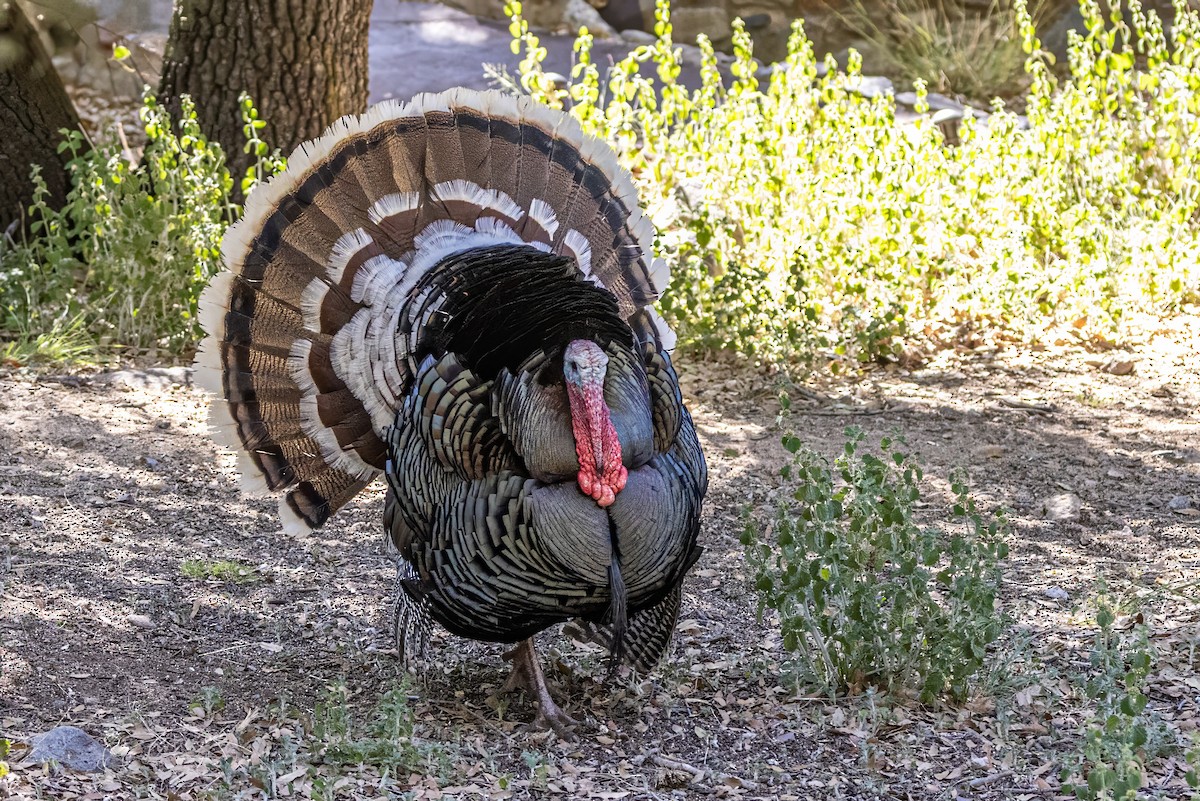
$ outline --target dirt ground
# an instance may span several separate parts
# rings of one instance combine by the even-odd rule
[[[969,703],[958,709],[889,704],[871,695],[832,702],[797,694],[781,680],[787,656],[770,621],[759,623],[740,543],[744,509],[770,514],[782,462],[776,381],[727,363],[681,361],[684,386],[710,462],[711,482],[702,531],[705,554],[686,582],[683,617],[670,658],[649,677],[621,677],[606,685],[603,656],[550,631],[538,637],[543,660],[567,711],[582,721],[575,743],[527,729],[533,710],[520,694],[488,703],[507,675],[500,647],[441,637],[426,672],[407,680],[392,648],[390,606],[395,576],[381,537],[382,490],[375,485],[322,531],[298,540],[281,534],[272,501],[241,496],[231,456],[216,447],[205,432],[205,398],[181,368],[72,377],[11,371],[0,376],[0,732],[13,746],[0,798],[431,798],[584,797],[617,798],[1052,798],[1059,792],[1058,771],[1086,722],[1080,688],[1095,630],[1093,600],[1102,580],[1125,614],[1141,611],[1158,655],[1149,685],[1150,707],[1181,739],[1192,735],[1200,708],[1200,606],[1196,595],[1200,538],[1200,318],[1192,315],[1130,339],[1122,352],[1000,350],[948,355],[917,370],[875,370],[858,380],[792,389],[794,414],[783,424],[820,452],[837,453],[846,425],[861,425],[870,441],[899,430],[935,478],[964,467],[982,507],[1006,506],[1015,525],[1002,602],[1013,622]],[[76,774],[22,760],[29,737],[60,724],[78,725],[110,748],[116,761],[100,774]],[[413,748],[403,760],[372,746],[369,723],[389,690],[401,729],[411,724]],[[1151,761],[1144,793],[1150,798],[1186,798],[1184,751],[1175,748]],[[1080,499],[1078,510],[1054,521],[1045,504],[1068,494]]]

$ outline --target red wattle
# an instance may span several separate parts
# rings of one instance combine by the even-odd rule
[[[621,446],[600,387],[590,386],[582,390],[568,384],[568,393],[572,415],[572,426],[580,468],[577,480],[581,492],[595,500],[600,507],[607,507],[615,501],[615,497],[626,485],[628,473],[622,462]]]

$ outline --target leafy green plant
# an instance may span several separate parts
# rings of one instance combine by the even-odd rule
[[[357,726],[347,704],[348,690],[343,682],[329,686],[313,712],[312,734],[318,744],[319,752],[326,763],[353,765],[367,764],[391,770],[395,773],[406,774],[439,762],[443,756],[436,746],[420,742],[414,738],[414,717],[408,698],[411,689],[406,682],[384,693],[379,699],[373,720],[364,727]]]
[[[204,686],[199,692],[188,704],[188,709],[195,714],[207,716],[225,708],[226,701],[220,688],[213,686]]]
[[[1189,769],[1186,775],[1186,780],[1189,787],[1193,789],[1192,801],[1200,801],[1200,739],[1193,736],[1192,744],[1186,754],[1186,761]]]
[[[789,433],[782,442],[793,458],[783,470],[786,498],[780,505],[769,534],[748,522],[743,538],[759,597],[759,614],[770,608],[779,614],[784,647],[795,655],[798,678],[831,695],[873,686],[897,694],[914,691],[926,702],[945,694],[957,700],[966,697],[969,680],[984,662],[988,645],[1001,633],[1002,619],[995,608],[1008,527],[1001,514],[986,518],[977,508],[962,480],[954,481],[950,532],[919,526],[913,517],[921,499],[922,469],[890,438],[881,439],[881,456],[861,452],[862,431],[850,427],[843,452],[832,465]]]
[[[270,708],[255,739],[242,745],[220,761],[223,783],[214,797],[253,798],[302,797],[332,801],[347,797],[348,786],[362,787],[363,778],[370,777],[371,786],[380,797],[401,798],[409,786],[409,775],[416,773],[446,782],[456,773],[449,746],[417,738],[414,711],[409,702],[411,687],[406,678],[379,697],[368,721],[360,721],[351,706],[351,690],[340,680],[325,687],[311,711],[296,709],[285,696]]]
[[[510,2],[515,47],[522,52],[519,87],[543,104],[569,110],[588,132],[607,140],[630,171],[659,234],[656,247],[674,265],[673,280],[660,305],[691,348],[734,350],[794,370],[817,367],[840,370],[990,339],[1024,342],[1062,339],[1101,344],[1120,336],[1134,316],[1168,317],[1200,298],[1200,18],[1180,0],[1169,41],[1156,15],[1129,1],[1131,28],[1118,13],[1103,19],[1094,0],[1081,0],[1087,31],[1071,39],[1069,74],[1060,80],[1052,73],[1024,0],[1012,0],[1017,42],[1026,53],[1027,117],[1019,117],[997,104],[986,120],[968,110],[952,147],[927,115],[910,124],[898,119],[891,95],[862,93],[861,60],[854,52],[842,67],[827,58],[823,75],[800,23],[795,24],[787,58],[760,80],[749,36],[735,24],[730,80],[723,79],[711,44],[701,37],[701,84],[690,91],[678,83],[682,55],[673,42],[668,2],[659,0],[656,39],[603,71],[591,58],[592,38],[585,30],[576,42],[576,63],[565,89],[542,73],[543,47],[520,21],[520,3]],[[926,110],[925,83],[916,82],[918,110]]]
[[[92,362],[96,355],[96,345],[88,331],[82,315],[77,315],[69,319],[59,318],[49,321],[47,329],[33,330],[27,320],[14,320],[14,331],[10,334],[13,338],[0,344],[0,363],[9,366],[21,366],[31,364],[40,364],[52,366],[68,364],[86,364]]]
[[[147,140],[139,159],[117,135],[91,143],[78,131],[65,131],[60,149],[69,151],[70,190],[63,209],[49,207],[45,182],[34,168],[35,195],[30,210],[29,236],[19,242],[0,243],[0,339],[9,340],[14,360],[49,354],[49,358],[122,346],[150,352],[181,353],[192,347],[200,333],[197,322],[198,294],[219,265],[220,239],[241,210],[231,199],[232,184],[221,148],[201,134],[192,102],[184,97],[182,117],[175,125],[152,94],[145,95],[140,114]],[[268,153],[258,134],[262,126],[250,100],[244,96],[242,110],[250,147],[258,159],[242,186],[249,187],[281,166],[281,159]]]
[[[213,561],[201,559],[184,560],[180,566],[180,571],[183,576],[197,580],[215,579],[220,582],[241,584],[259,581],[261,577],[253,566],[247,565],[232,561],[224,560]]]
[[[522,757],[529,770],[529,776],[532,789],[544,792],[547,788],[550,767],[545,754],[535,751],[522,751]]]
[[[1081,750],[1068,759],[1061,772],[1063,792],[1088,801],[1137,799],[1143,782],[1146,763],[1177,748],[1175,736],[1160,717],[1148,710],[1145,683],[1153,664],[1154,656],[1146,625],[1137,623],[1125,641],[1115,628],[1116,617],[1107,599],[1101,597],[1095,617],[1098,629],[1090,658],[1092,671],[1085,684],[1086,695],[1095,706],[1094,716],[1087,725]]]

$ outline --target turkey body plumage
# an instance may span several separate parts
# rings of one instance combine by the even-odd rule
[[[199,380],[217,395],[213,423],[238,456],[249,488],[279,493],[286,529],[316,528],[381,472],[386,478],[385,530],[402,569],[396,631],[401,651],[410,656],[423,647],[431,620],[462,637],[503,642],[523,640],[557,623],[574,620],[583,635],[608,646],[615,660],[645,671],[662,657],[675,625],[683,576],[700,555],[697,537],[706,476],[704,459],[669,357],[673,335],[650,306],[666,284],[666,268],[649,257],[652,226],[638,209],[632,184],[604,145],[582,135],[571,117],[501,94],[459,91],[376,107],[359,118],[347,118],[291,156],[288,170],[251,195],[245,217],[225,238],[226,271],[214,278],[201,303],[207,337],[198,357]],[[527,681],[541,681],[530,644],[516,666]]]

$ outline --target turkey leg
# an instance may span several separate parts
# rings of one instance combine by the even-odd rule
[[[538,711],[534,722],[535,726],[552,729],[562,739],[573,739],[572,729],[578,722],[562,711],[554,701],[548,688],[535,651],[533,637],[520,642],[511,650],[504,654],[505,659],[513,662],[512,672],[501,691],[506,693],[522,687],[530,698],[536,700]]]

